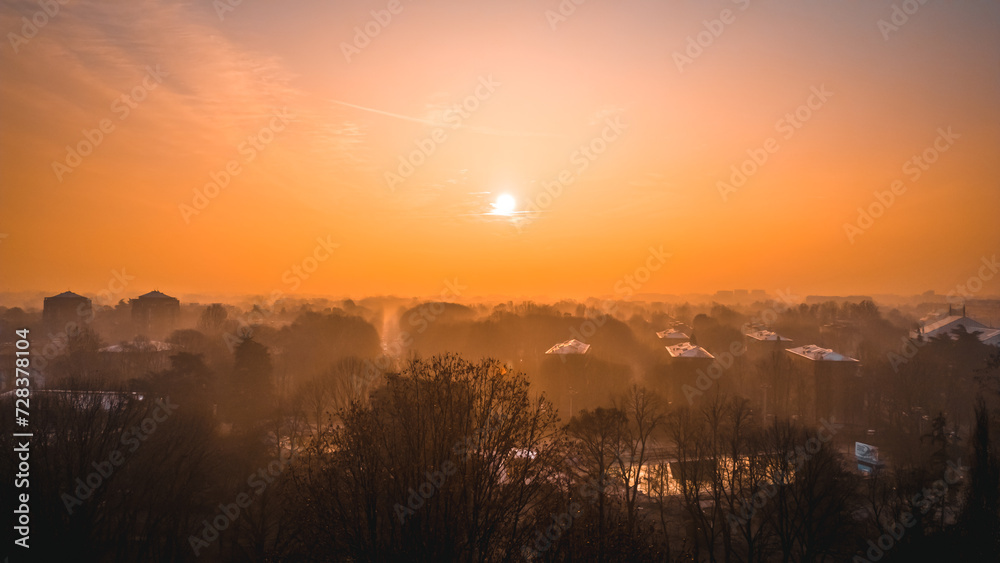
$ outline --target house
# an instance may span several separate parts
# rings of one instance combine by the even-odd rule
[[[947,335],[954,339],[954,331],[963,328],[968,332],[976,335],[980,341],[987,345],[1000,346],[1000,329],[989,327],[966,316],[963,306],[962,315],[952,315],[949,309],[949,315],[936,321],[925,324],[916,330],[910,332],[910,337],[916,339],[923,338],[928,339]]]

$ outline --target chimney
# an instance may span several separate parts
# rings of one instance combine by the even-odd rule
[[[966,306],[963,302],[962,311],[963,315],[961,316],[965,317],[966,315]]]

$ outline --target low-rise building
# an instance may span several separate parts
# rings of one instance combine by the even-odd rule
[[[910,337],[915,339],[920,338],[928,339],[937,337],[948,336],[955,338],[955,331],[963,329],[969,333],[975,334],[980,341],[987,345],[1000,346],[1000,329],[990,327],[966,316],[963,309],[963,315],[949,315],[936,321],[928,323],[910,333]]]
[[[810,421],[817,422],[822,419],[843,423],[860,422],[862,418],[863,400],[859,378],[860,372],[860,362],[856,359],[816,345],[807,345],[787,350],[800,369],[791,377],[801,377],[801,385],[795,386],[798,396],[794,398],[792,404],[799,403],[802,414]]]

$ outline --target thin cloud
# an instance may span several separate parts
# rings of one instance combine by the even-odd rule
[[[486,127],[463,125],[456,126],[449,124],[421,118],[399,114],[382,110],[376,108],[372,108],[337,100],[329,100],[333,103],[367,112],[412,122],[424,124],[434,127],[439,127],[451,129],[462,129],[487,135],[525,137],[563,137],[563,135],[525,131],[509,131]]]

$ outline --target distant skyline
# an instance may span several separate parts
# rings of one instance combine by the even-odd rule
[[[0,293],[72,291],[96,295],[127,273],[129,297],[157,289],[173,295],[435,296],[458,280],[466,295],[567,298],[664,294],[712,294],[719,289],[791,289],[799,295],[966,293],[974,298],[1000,294],[1000,105],[1000,3],[983,1],[838,3],[758,1],[527,1],[476,3],[437,0],[298,3],[141,0],[124,4],[16,0],[0,6],[0,265]]]

